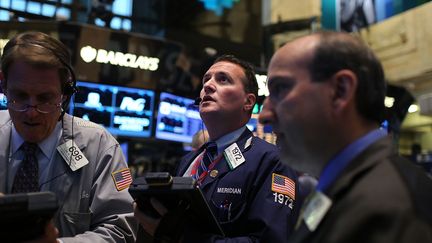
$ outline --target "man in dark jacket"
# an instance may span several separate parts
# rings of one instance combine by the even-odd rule
[[[381,64],[369,48],[358,39],[346,33],[322,32],[297,39],[285,45],[274,54],[268,68],[268,85],[270,93],[260,117],[261,122],[271,124],[278,137],[284,161],[288,161],[293,168],[319,177],[317,189],[305,202],[295,231],[291,236],[289,242],[327,243],[366,242],[432,242],[432,181],[424,172],[394,152],[391,139],[380,127],[384,107],[385,85],[384,73]]]
[[[199,105],[200,113],[208,131],[210,141],[197,150],[185,156],[178,166],[177,175],[195,178],[205,197],[210,208],[216,217],[225,233],[225,237],[215,234],[206,234],[198,229],[197,225],[186,223],[185,229],[181,228],[183,232],[183,242],[283,242],[287,240],[295,223],[299,211],[302,192],[297,182],[297,173],[280,162],[278,152],[276,147],[256,137],[247,129],[246,125],[249,120],[256,101],[258,87],[254,72],[250,65],[232,56],[219,57],[204,75]],[[162,226],[157,218],[152,222],[152,218],[136,209],[135,214],[148,233],[160,232]],[[213,149],[213,154],[208,152]]]

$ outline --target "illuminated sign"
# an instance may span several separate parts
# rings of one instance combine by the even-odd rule
[[[179,55],[184,47],[179,43],[162,38],[149,36],[137,33],[113,30],[108,28],[102,28],[86,24],[66,21],[52,21],[44,23],[29,20],[24,22],[14,21],[0,21],[0,54],[4,46],[12,36],[27,31],[40,31],[46,33],[59,40],[67,46],[71,53],[71,67],[74,68],[76,79],[108,84],[143,88],[153,90],[166,90],[162,85],[161,80],[169,82],[176,82],[177,77],[174,74],[178,67],[176,65]]]
[[[135,131],[141,132],[144,131],[144,128],[149,126],[151,121],[147,118],[142,118],[126,116],[120,116],[116,115],[115,117],[114,115],[114,124],[118,125],[118,126],[120,130]]]
[[[109,51],[102,49],[97,49],[88,45],[81,48],[80,53],[81,58],[84,62],[89,63],[95,61],[98,63],[109,64],[117,66],[127,67],[134,68],[139,68],[145,70],[154,71],[158,70],[160,59],[155,57],[141,56],[134,55],[136,54],[117,52],[119,51]]]
[[[144,108],[146,103],[146,100],[142,98],[139,98],[135,100],[131,97],[123,97],[122,100],[120,107],[120,109],[127,111],[134,111],[139,112],[143,111]]]

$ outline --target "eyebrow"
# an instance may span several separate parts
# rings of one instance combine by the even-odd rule
[[[229,72],[221,71],[215,71],[217,72],[207,73],[204,74],[202,79],[203,79],[209,76],[218,76],[222,75],[227,77],[232,80],[232,77]]]
[[[267,80],[267,86],[269,87],[273,85],[273,84],[291,82],[295,82],[295,79],[293,77],[281,76],[272,76],[274,77],[269,77]]]
[[[38,98],[49,98],[57,96],[56,92],[48,91],[47,91],[34,95]],[[18,95],[22,96],[22,95],[26,96],[30,96],[28,92],[24,90],[17,88],[19,89],[13,89],[8,91],[13,95]]]

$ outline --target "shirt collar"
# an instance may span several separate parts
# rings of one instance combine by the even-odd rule
[[[246,128],[247,130],[246,126],[244,126],[240,128],[221,137],[215,141],[217,145],[218,153],[219,154],[221,154],[225,149],[227,147],[236,141],[242,134],[245,130]]]
[[[332,159],[327,164],[324,168],[319,178],[317,189],[318,190],[323,192],[329,188],[341,173],[349,164],[355,157],[365,150],[368,146],[376,141],[381,138],[387,135],[385,131],[381,129],[376,129],[371,131],[365,135],[356,140],[349,145]]]
[[[38,146],[41,151],[46,158],[50,158],[52,153],[56,146],[58,141],[62,134],[61,123],[62,122],[58,122],[55,127],[52,133],[45,139],[41,142],[38,143]],[[12,154],[14,154],[21,146],[24,142],[24,140],[19,134],[16,129],[14,125],[12,127],[12,139],[11,137],[12,145]]]

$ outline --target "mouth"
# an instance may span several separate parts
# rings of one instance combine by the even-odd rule
[[[24,122],[23,121],[24,125],[31,127],[35,127],[39,125],[40,125],[40,123],[34,122]]]
[[[203,97],[202,102],[215,101],[211,96],[207,96],[207,95]]]

